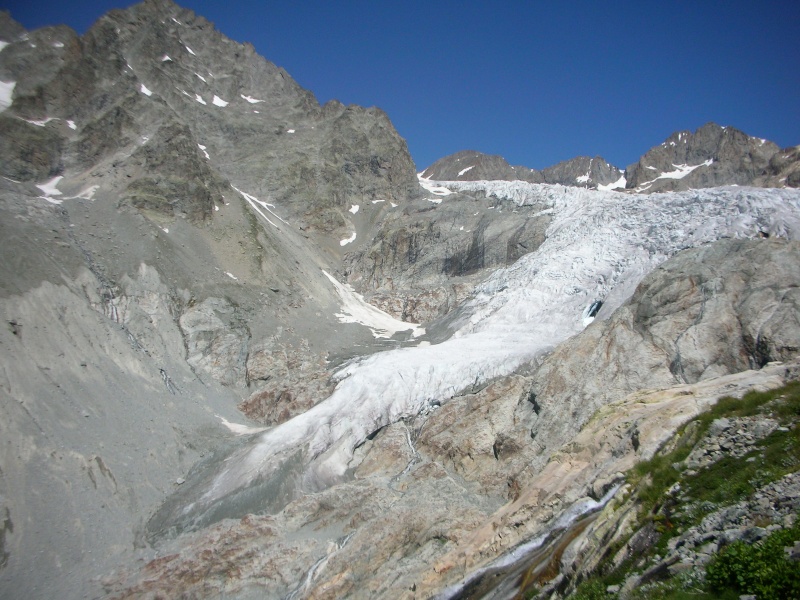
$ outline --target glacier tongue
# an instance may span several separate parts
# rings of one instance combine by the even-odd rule
[[[554,215],[542,247],[489,277],[460,308],[450,339],[438,344],[397,349],[367,356],[349,363],[336,374],[338,383],[332,395],[309,411],[253,438],[219,465],[219,469],[184,507],[181,514],[206,513],[219,503],[250,485],[284,473],[284,463],[302,455],[304,464],[292,476],[297,490],[316,490],[336,482],[352,467],[354,449],[377,429],[444,402],[469,386],[508,374],[582,330],[586,308],[597,299],[603,301],[600,319],[621,305],[645,275],[676,252],[724,237],[751,237],[764,234],[800,239],[800,191],[786,189],[720,188],[644,196],[541,184],[471,181],[434,183],[456,192],[478,193],[523,205],[539,205]]]

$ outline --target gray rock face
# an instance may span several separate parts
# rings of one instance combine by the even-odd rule
[[[224,299],[209,297],[199,304],[188,309],[180,316],[179,323],[185,339],[187,348],[187,362],[197,371],[205,372],[219,382],[232,386],[244,386],[248,352],[249,332],[240,314]]]
[[[600,157],[577,157],[557,164],[539,171],[525,167],[509,165],[503,157],[496,155],[486,155],[479,152],[467,150],[451,155],[438,160],[421,173],[422,177],[436,181],[519,180],[535,183],[546,183],[595,188],[599,185],[607,185],[619,180],[623,172]]]
[[[694,132],[682,131],[674,133],[660,145],[653,148],[643,155],[638,162],[626,168],[627,189],[649,192],[680,190],[728,185],[755,185],[764,176],[772,157],[780,148],[767,140],[751,137],[733,127],[722,127],[710,122]]]
[[[800,146],[795,146],[780,150],[771,157],[768,165],[765,174],[760,181],[760,185],[779,187],[785,186],[790,187],[800,187]]]
[[[491,269],[511,264],[524,254],[534,251],[542,242],[551,217],[536,206],[517,207],[510,202],[464,194],[450,194],[442,201],[435,198],[417,200],[405,210],[387,216],[368,243],[346,257],[345,270],[350,282],[359,287],[368,299],[391,314],[410,322],[425,323],[442,316],[456,305]]]

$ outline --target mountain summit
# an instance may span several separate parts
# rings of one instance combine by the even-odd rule
[[[282,69],[216,31],[207,20],[167,0],[152,0],[103,15],[82,37],[64,26],[26,31],[5,12],[0,15],[0,342],[0,597],[456,598],[482,590],[510,595],[531,593],[520,574],[531,573],[541,597],[563,596],[589,571],[614,508],[638,494],[630,468],[668,446],[679,427],[723,396],[782,385],[800,374],[800,191],[796,190],[797,153],[714,125],[674,136],[623,172],[599,158],[580,157],[540,171],[510,166],[501,158],[465,151],[417,173],[404,141],[383,111],[331,102],[321,105]],[[790,436],[788,424],[742,424],[742,431]],[[783,505],[759,513],[759,525],[783,523]],[[548,557],[545,575],[531,569],[535,555]],[[651,521],[636,540],[653,540]],[[792,496],[790,481],[778,496]]]

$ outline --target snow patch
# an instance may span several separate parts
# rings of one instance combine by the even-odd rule
[[[225,107],[230,103],[215,95],[213,97],[212,103],[217,106],[221,107]]]
[[[225,274],[231,278],[236,281],[238,281],[238,279],[236,276],[229,272],[225,272]]]
[[[612,183],[604,185],[605,184],[599,184],[597,188],[600,191],[609,191],[617,189],[624,189],[627,183],[624,173],[623,173],[618,180]]]
[[[256,212],[263,218],[277,229],[280,230],[280,227],[266,216],[262,210],[262,209],[268,212],[279,220],[287,225],[290,224],[273,211],[274,205],[260,200],[254,196],[243,191],[232,185],[231,186],[232,188],[245,198],[245,199]],[[230,203],[226,203],[227,206]]]
[[[588,183],[590,180],[590,175],[588,171],[586,174],[576,177],[576,182],[580,184],[581,183]]]
[[[13,101],[13,92],[16,82],[12,81],[6,82],[0,80],[0,112],[4,111],[9,107],[10,107]]]
[[[236,423],[230,422],[220,415],[214,414],[228,430],[237,435],[246,435],[263,432],[269,428],[266,427],[254,427]]]
[[[147,96],[152,96],[152,91],[149,89],[143,84],[141,84],[140,88],[140,92],[146,95]]]
[[[295,133],[295,129],[289,129],[288,128],[287,133],[291,134]]]
[[[357,214],[361,206],[353,204],[348,211],[349,212],[355,215],[356,214]]]
[[[196,55],[194,51],[187,45],[184,45],[184,46],[188,52],[192,55]]]
[[[161,229],[163,230],[162,231],[166,232],[164,233],[169,233],[169,229],[165,227]]]
[[[425,334],[425,329],[416,324],[404,322],[396,319],[387,313],[366,302],[362,296],[353,290],[350,285],[341,283],[327,272],[323,270],[323,274],[333,283],[342,303],[342,312],[335,315],[341,323],[359,323],[371,329],[374,337],[379,338],[389,338],[398,332],[411,330],[413,338]]]
[[[62,48],[64,47],[64,43],[59,41],[57,41],[52,44],[52,46],[55,48]],[[1,47],[0,49],[1,51]]]
[[[63,176],[57,176],[42,184],[35,185],[43,192],[44,196],[40,196],[40,198],[44,199],[53,204],[61,204],[62,200],[55,199],[53,196],[58,196],[63,195],[61,191],[57,189],[57,185],[63,178]]]
[[[458,172],[458,177],[460,177],[464,175],[467,172],[475,167],[475,165],[473,165],[468,167],[467,167]]]
[[[49,122],[55,119],[49,117],[42,120],[35,120],[21,119],[28,123],[39,127],[43,127]]]
[[[195,100],[200,103],[204,105],[207,105],[206,101],[198,94],[195,94]]]
[[[426,200],[435,204],[441,204],[442,200],[442,198],[432,198],[428,197],[430,198],[426,198]]]
[[[449,189],[445,187],[431,182],[430,179],[422,177],[421,174],[418,174],[418,179],[421,186],[428,191],[436,195],[442,196],[446,196],[454,193]]]
[[[344,246],[349,244],[356,240],[357,234],[356,232],[353,232],[351,236],[348,238],[340,240],[340,246]]]
[[[99,189],[99,185],[93,185],[82,191],[77,195],[66,199],[82,199],[89,200],[93,201],[95,192]]]
[[[173,60],[169,56],[165,54],[161,59],[161,62],[170,62]]]
[[[197,144],[199,149],[202,151],[205,157],[205,158],[210,160],[210,157],[206,149],[206,146],[201,144]]]
[[[199,73],[195,72],[194,74],[200,79],[204,82],[207,83],[207,81],[204,76],[200,75]]]
[[[376,204],[385,202],[385,200],[381,199],[377,199],[379,200],[372,200],[371,202],[372,204]]]
[[[76,130],[77,128],[76,123],[72,120],[67,120],[67,123],[70,129]]]
[[[248,102],[252,104],[257,103],[264,102],[264,100],[262,100],[246,95],[240,94],[241,97]]]
[[[0,51],[1,53],[3,49],[9,45],[9,42],[4,41],[0,40]]]
[[[685,164],[679,165],[672,164],[677,170],[669,172],[662,173],[655,179],[682,179],[696,169],[702,166],[709,166],[713,163],[713,159],[709,159],[698,165],[690,166]]]

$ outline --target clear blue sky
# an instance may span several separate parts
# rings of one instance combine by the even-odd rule
[[[525,1],[515,2],[359,1],[257,2],[185,0],[178,3],[210,19],[223,34],[237,41],[253,43],[259,53],[284,68],[322,102],[332,99],[384,109],[408,144],[419,171],[440,157],[466,148],[504,156],[509,162],[540,169],[578,155],[600,155],[622,169],[677,129],[695,129],[710,120],[786,146],[800,144],[800,1],[785,1],[669,2]],[[131,2],[102,0],[0,0],[27,29],[64,22],[82,33],[109,8],[127,6]]]

